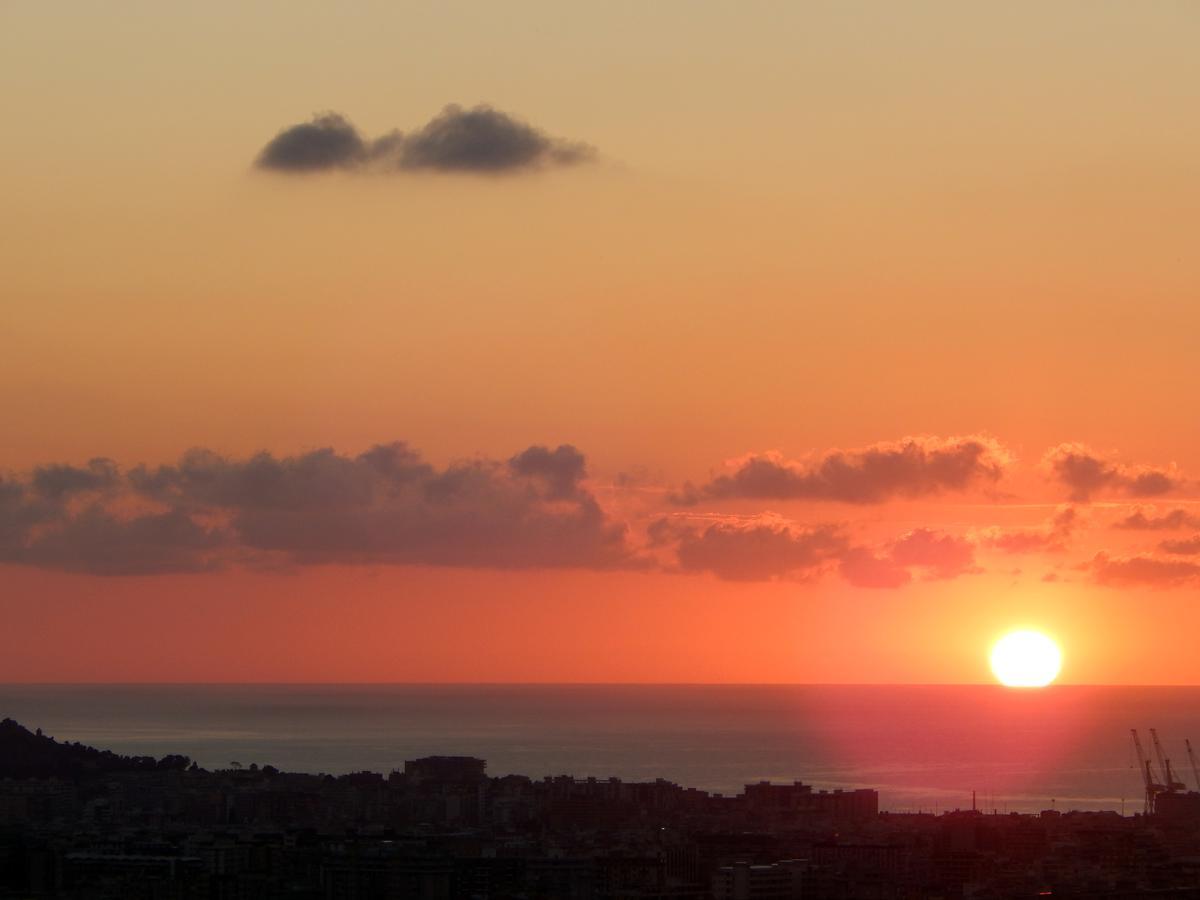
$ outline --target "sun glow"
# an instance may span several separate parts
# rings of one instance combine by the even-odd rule
[[[1062,661],[1062,653],[1057,644],[1045,634],[1030,630],[1019,630],[1007,634],[998,640],[992,648],[990,659],[991,668],[997,680],[1007,687],[1042,687],[1052,683],[1059,673]]]

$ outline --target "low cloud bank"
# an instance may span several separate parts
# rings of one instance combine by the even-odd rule
[[[1016,528],[976,528],[956,515],[946,530],[922,526],[921,509],[906,509],[902,535],[879,536],[879,522],[890,518],[873,510],[867,521],[801,521],[764,511],[758,500],[830,501],[860,506],[972,491],[997,500],[994,487],[1013,467],[1010,453],[990,437],[913,438],[818,454],[807,461],[788,461],[775,454],[758,454],[733,461],[728,472],[674,494],[642,493],[625,479],[613,484],[602,505],[589,479],[587,459],[574,445],[529,446],[506,458],[472,458],[435,466],[404,442],[382,443],[354,456],[325,448],[297,454],[232,457],[204,449],[191,450],[169,465],[123,467],[101,456],[80,464],[53,461],[17,475],[0,473],[0,562],[99,575],[143,575],[214,571],[236,566],[283,569],[308,565],[418,565],[512,569],[652,570],[702,574],[735,581],[841,579],[857,587],[885,589],[978,573],[977,555],[1062,554],[1076,545],[1085,522],[1100,514],[1074,504],[1061,506],[1043,524]],[[1087,572],[1096,584],[1172,587],[1200,585],[1200,524],[1183,505],[1175,509],[1127,508],[1111,526],[1128,532],[1194,529],[1193,533],[1131,549],[1118,547],[1060,567]],[[1063,444],[1044,456],[1043,466],[1078,499],[1106,491],[1151,495],[1185,484],[1173,468],[1151,469],[1108,461],[1078,444]],[[633,530],[622,518],[636,509]]]
[[[0,480],[0,561],[95,574],[146,574],[211,570],[233,564],[267,565],[392,563],[507,568],[624,568],[644,565],[627,543],[625,525],[610,520],[585,485],[586,461],[574,447],[531,447],[507,460],[473,459],[435,468],[402,442],[380,445],[354,457],[326,449],[280,458],[266,452],[236,460],[203,449],[190,451],[172,466],[137,467],[122,475],[109,460],[80,467],[61,465],[36,469],[28,480]]]
[[[688,485],[672,499],[679,505],[693,505],[712,500],[738,499],[835,501],[854,504],[877,504],[896,498],[917,498],[993,485],[1002,478],[1013,457],[994,439],[982,436],[940,438],[922,435],[851,450],[830,450],[811,462],[790,461],[773,452],[755,454],[733,461],[731,474],[722,474],[699,486]]]
[[[672,548],[680,570],[687,572],[707,572],[725,580],[756,581],[779,579],[810,581],[835,572],[854,586],[870,588],[899,588],[918,577],[928,580],[952,578],[981,571],[975,564],[974,547],[970,540],[926,528],[913,529],[898,539],[872,548],[854,541],[842,526],[831,524],[800,526],[776,516],[767,515],[744,518],[732,517],[697,522],[685,517],[664,517],[651,524],[649,534],[652,545]]]

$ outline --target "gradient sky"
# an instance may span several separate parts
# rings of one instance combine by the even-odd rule
[[[987,646],[1010,626],[1042,627],[1065,647],[1064,682],[1194,683],[1200,559],[1200,439],[1193,398],[1200,377],[1197,230],[1200,213],[1200,6],[1133,3],[716,3],[158,4],[0,5],[0,414],[0,681],[988,681]],[[397,128],[406,136],[396,159],[299,172],[255,164],[276,135],[329,110],[344,116],[366,143]],[[417,155],[447,104],[491,106],[510,133],[535,136],[537,156],[497,169]],[[593,151],[563,163],[557,141],[586,143]]]

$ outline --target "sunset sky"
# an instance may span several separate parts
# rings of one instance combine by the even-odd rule
[[[409,681],[984,682],[989,644],[1010,627],[1039,627],[1062,644],[1067,683],[1197,683],[1200,574],[1200,262],[1200,6],[1190,3],[543,3],[2,4],[0,13],[0,567],[0,681]]]

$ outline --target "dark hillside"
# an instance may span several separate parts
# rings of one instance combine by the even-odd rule
[[[32,732],[14,720],[6,718],[0,721],[0,778],[44,778],[55,777],[77,780],[91,776],[120,772],[149,772],[163,770],[179,770],[187,768],[191,762],[188,757],[175,755],[165,757],[161,760],[146,756],[125,756],[77,743],[61,743],[38,732]]]

